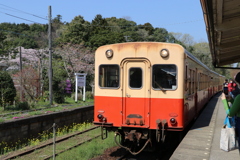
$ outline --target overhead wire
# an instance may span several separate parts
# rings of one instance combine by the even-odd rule
[[[9,16],[10,16],[20,19],[31,22],[39,24],[42,24],[31,20],[30,20],[23,18],[13,15],[6,13],[0,11],[0,12]]]
[[[96,25],[91,25],[79,23],[74,23],[77,24],[81,24],[85,26],[102,27],[136,27],[140,28],[144,27],[144,28],[148,26],[133,25],[123,26],[112,26]],[[45,19],[43,20],[48,20],[48,19],[41,17],[37,15],[33,14],[23,11],[20,10],[12,7],[7,6],[3,4],[0,4],[1,5],[7,7],[11,9],[13,9],[9,11],[19,12],[34,16],[38,18]],[[28,19],[17,16],[7,13],[1,12],[0,10],[0,13],[6,14],[6,15],[14,17],[20,19],[34,23],[40,24],[42,24]],[[165,26],[174,25],[188,23],[192,23],[203,20],[204,19],[197,19],[199,20],[195,20],[183,22],[168,24],[162,25],[160,26]],[[13,33],[15,34],[24,35],[30,37],[30,36],[23,34],[10,31],[0,29],[0,30]],[[10,9],[3,8],[2,9],[8,10]]]
[[[0,5],[10,8],[19,12],[23,13],[34,16],[35,17],[46,20],[49,20],[46,18],[42,18],[44,17],[40,16],[30,13],[24,11],[11,7],[7,6],[3,4],[0,4]],[[3,7],[3,9],[4,9],[4,8]]]
[[[12,9],[16,11],[24,13],[30,15],[34,16],[38,18],[44,19],[45,20],[49,20],[46,18],[44,18],[40,16],[30,13],[24,11],[11,7],[8,6],[3,4],[0,4],[1,5]],[[199,19],[197,20],[188,21],[182,22],[169,24],[161,25],[162,26],[166,26],[175,25],[187,23],[193,23],[198,21],[202,21],[204,19]],[[105,27],[133,27],[131,26],[109,26],[93,25],[87,25],[90,26]],[[4,14],[11,16],[25,20],[36,23],[36,22],[28,20],[27,19],[16,16],[6,13]],[[3,9],[5,9],[4,7]]]
[[[86,26],[90,26],[97,27],[95,26],[100,27],[141,27],[137,25],[134,26],[132,25],[126,26],[108,26],[94,25],[89,24],[91,25],[82,24]],[[203,20],[204,19],[200,19],[198,20],[185,22],[170,24],[166,24],[169,25],[173,25],[187,23],[193,23],[194,22]],[[0,30],[13,33],[21,35],[25,35],[25,34],[17,33],[12,31],[4,30],[0,29]],[[12,15],[5,13],[3,13],[8,15],[11,16],[16,17],[22,19],[24,19],[13,15]],[[25,19],[24,20],[40,24],[40,23],[32,21]],[[26,36],[31,37],[27,35],[26,35]],[[80,24],[82,23],[77,23]]]
[[[144,24],[142,25],[143,24],[135,25],[121,26],[118,25],[114,26],[100,25],[94,25],[88,24],[78,23],[74,22],[74,24],[83,24],[81,25],[86,26],[101,27],[135,27],[142,28],[147,27],[149,26],[144,26]],[[189,23],[193,23],[204,20],[202,19],[196,19],[198,20],[194,20],[182,22],[177,23],[165,24],[160,26],[160,25],[156,27],[153,28],[155,28],[165,26],[175,25]]]
[[[19,12],[20,12],[34,16],[38,18],[44,19],[45,20],[49,20],[46,18],[44,18],[37,15],[26,12],[12,7],[6,6],[8,5],[1,4],[0,5],[10,8]],[[165,26],[176,25],[188,23],[193,23],[198,21],[202,21],[204,19],[200,19],[196,20],[182,22],[169,24],[162,25],[160,26],[156,26],[159,27]],[[94,25],[90,25],[82,24],[86,26],[101,27],[134,27],[133,25],[125,26],[108,26]],[[23,18],[13,15],[7,13],[3,13],[5,14],[9,16],[10,16],[21,19],[35,23],[38,23],[30,20],[28,20],[24,18]],[[135,25],[138,26],[140,25]],[[79,24],[81,24],[80,22]],[[143,25],[142,27],[144,27]]]

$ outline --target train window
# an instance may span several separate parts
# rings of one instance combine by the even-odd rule
[[[99,70],[99,86],[101,87],[114,88],[118,88],[119,86],[119,66],[117,65],[100,65]]]
[[[130,76],[129,82],[129,86],[132,88],[141,88],[142,86],[142,69],[140,68],[130,68],[129,71],[129,78]]]
[[[166,64],[164,65],[153,65],[152,78],[152,86],[154,89],[169,90],[175,90],[177,87],[177,69],[176,65],[171,64],[167,65]]]

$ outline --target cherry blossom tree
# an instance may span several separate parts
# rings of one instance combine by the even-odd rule
[[[62,60],[64,63],[65,70],[67,71],[69,77],[73,77],[74,75],[74,73],[86,73],[89,75],[93,75],[94,73],[94,56],[93,52],[82,45],[74,45],[69,43],[64,45],[56,49],[55,54],[61,56]]]
[[[48,50],[44,49],[24,49],[22,46],[21,48],[21,52],[22,64],[23,68],[26,67],[31,67],[36,70],[37,73],[39,77],[40,87],[39,92],[42,93],[43,91],[44,80],[43,79],[43,70],[48,68]],[[10,66],[7,70],[14,69],[20,70],[20,52],[18,52],[15,58],[10,58],[7,61],[8,66]],[[21,77],[20,73],[19,76]],[[17,50],[20,51],[20,49]]]
[[[68,75],[68,79],[69,77],[71,80],[71,82],[75,83],[74,73],[87,73],[87,88],[89,87],[88,84],[90,85],[91,84],[95,82],[93,82],[94,68],[94,53],[89,49],[85,47],[81,44],[77,45],[78,44],[73,44],[67,43],[69,44],[64,44],[60,47],[55,50],[55,54],[59,55],[61,58],[63,62],[64,67]]]
[[[13,75],[15,84],[15,86],[19,86],[18,89],[19,93],[21,89],[19,88],[22,88],[22,90],[25,100],[36,101],[38,101],[37,100],[41,94],[40,85],[40,78],[37,70],[32,67],[33,66],[28,66],[23,69],[22,72],[20,71]],[[21,83],[22,80],[22,85]]]

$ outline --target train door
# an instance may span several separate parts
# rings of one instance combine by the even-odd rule
[[[147,128],[149,127],[149,105],[150,99],[149,101],[150,95],[150,62],[146,60],[125,60],[123,67],[124,72],[123,73],[123,97],[124,101],[123,106],[123,126],[127,126],[131,125],[140,126]]]

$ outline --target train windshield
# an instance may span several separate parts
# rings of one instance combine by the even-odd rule
[[[129,86],[132,88],[141,88],[142,86],[142,69],[140,68],[130,68],[129,73],[130,76],[128,77],[130,77],[129,82]]]
[[[176,65],[170,64],[165,64],[163,65],[153,65],[152,80],[152,86],[154,89],[169,90],[175,90],[177,87],[177,69]]]
[[[114,88],[118,88],[119,86],[119,66],[117,65],[100,65],[99,70],[99,86],[101,87]]]

